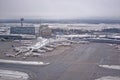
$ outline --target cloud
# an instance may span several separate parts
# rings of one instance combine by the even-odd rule
[[[47,18],[65,18],[93,18],[97,17],[108,18],[119,18],[120,16],[120,8],[119,10],[120,4],[120,0],[0,0],[0,18],[16,18],[21,16],[29,18]]]

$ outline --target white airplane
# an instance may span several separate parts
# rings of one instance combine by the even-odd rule
[[[15,55],[11,54],[6,54],[6,57],[15,57]]]
[[[53,49],[54,48],[43,47],[40,49],[48,51],[52,51]]]
[[[47,52],[45,50],[37,49],[33,49],[32,52],[43,53]]]
[[[24,54],[26,58],[27,57],[30,56],[32,53],[33,52],[28,52]]]
[[[46,45],[46,47],[55,48],[58,46],[54,45],[50,44],[51,45]]]
[[[30,54],[34,57],[38,57],[42,55],[43,54],[35,53]]]

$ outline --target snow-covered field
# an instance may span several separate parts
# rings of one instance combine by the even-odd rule
[[[110,69],[113,69],[120,70],[120,65],[99,65],[99,67]]]
[[[120,77],[114,76],[106,76],[102,77],[94,80],[120,80]],[[111,69],[120,70],[120,65],[99,65],[99,67],[106,68],[107,69]]]
[[[114,77],[110,76],[104,76],[106,77],[102,77],[94,80],[120,80],[120,77]]]
[[[100,30],[110,28],[120,28],[120,24],[106,24],[100,23],[102,24],[48,24],[50,28],[57,29],[55,28],[68,29],[66,30],[73,29],[77,29],[90,30]]]
[[[28,80],[29,76],[27,73],[17,71],[5,70],[1,70],[0,68],[0,80]]]
[[[107,28],[120,28],[120,24],[107,24],[103,23],[97,24],[86,24],[88,23],[85,24],[81,23],[71,24],[67,24],[53,23],[55,24],[47,23],[43,23],[42,25],[47,25],[51,28],[55,29],[56,28],[69,29],[67,30],[72,29],[79,29],[92,30],[99,30]],[[20,26],[20,24],[18,23],[2,23],[4,24],[0,24],[0,27],[4,27],[5,25],[5,27],[16,26]],[[39,27],[40,25],[41,24],[34,24],[28,23],[24,23],[24,26],[28,27],[26,26],[32,26]]]
[[[46,63],[39,61],[20,61],[12,60],[8,60],[0,59],[0,63],[5,63],[16,64],[29,65],[47,65],[51,63]]]

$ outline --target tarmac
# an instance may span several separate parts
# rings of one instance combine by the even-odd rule
[[[102,67],[99,65],[115,65],[119,66],[120,64],[120,51],[114,48],[114,46],[109,46],[108,44],[104,43],[92,43],[88,44],[74,44],[69,47],[60,47],[55,50],[56,51],[51,52],[47,52],[44,57],[35,58],[38,61],[48,62],[51,64],[43,66],[27,65],[14,64],[14,65],[9,63],[9,64],[4,63],[0,63],[0,69],[4,69],[21,71],[26,73],[30,76],[30,80],[102,80],[100,79],[104,80],[112,77],[112,79],[107,79],[109,80],[113,80],[117,78],[118,80],[120,76],[120,70],[118,69],[111,69]],[[31,60],[34,59],[29,57],[28,60]],[[2,48],[0,48],[0,49],[4,49]],[[3,56],[2,58],[4,58]],[[104,78],[106,79],[103,79]]]

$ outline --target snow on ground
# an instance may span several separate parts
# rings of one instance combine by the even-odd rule
[[[63,29],[68,29],[66,30],[73,29],[77,29],[90,30],[99,30],[113,28],[120,28],[120,24],[106,24],[103,23],[99,24],[48,24],[50,28],[54,29],[58,28]]]
[[[115,69],[120,70],[120,65],[99,65],[99,67],[101,67],[111,69]],[[120,79],[119,78],[119,80],[120,80]]]
[[[30,65],[47,65],[51,63],[46,63],[38,61],[21,61],[9,60],[0,59],[0,63],[4,63],[17,64]]]
[[[57,37],[66,38],[77,37],[81,38],[90,37],[92,36],[88,34],[79,34],[77,35],[57,35]]]
[[[4,70],[0,70],[0,80],[28,80],[29,76],[27,73],[16,71]]]
[[[107,77],[102,77],[94,80],[120,80],[120,77],[118,77],[106,76]]]

